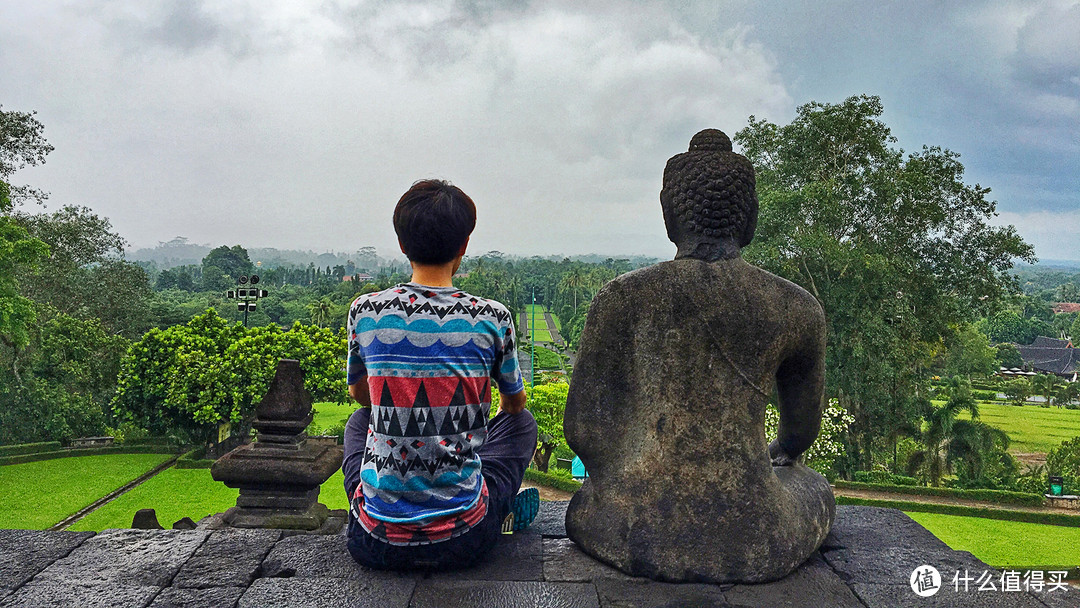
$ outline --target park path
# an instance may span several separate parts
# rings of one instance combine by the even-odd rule
[[[569,501],[574,494],[565,491],[537,484],[529,480],[523,480],[520,489],[536,488],[540,495],[540,500],[551,501]]]
[[[565,341],[561,335],[551,314],[545,310],[544,314],[546,323],[553,342],[561,346],[565,346]]]
[[[1009,511],[1017,511],[1033,513],[1052,513],[1070,515],[1080,515],[1080,511],[1056,507],[1034,507],[1009,504],[1005,505],[991,502],[960,498],[906,494],[873,490],[855,489],[843,489],[833,488],[834,495],[853,498],[902,501],[929,504],[951,505]]]

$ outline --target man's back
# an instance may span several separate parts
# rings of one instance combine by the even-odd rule
[[[509,311],[500,303],[475,297],[453,287],[430,287],[407,283],[379,292],[358,297],[349,313],[349,384],[366,376],[372,409],[361,474],[362,491],[354,497],[363,501],[355,511],[365,530],[394,544],[430,542],[462,534],[482,519],[486,512],[486,491],[476,450],[485,443],[493,377],[505,393],[521,391],[521,380],[516,360],[505,355],[514,353],[513,332]]]

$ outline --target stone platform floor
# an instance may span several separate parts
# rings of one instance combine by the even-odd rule
[[[0,607],[199,607],[244,608],[285,606],[308,607],[452,608],[457,607],[747,607],[878,608],[946,606],[1059,608],[1080,606],[1080,594],[1075,590],[1036,593],[970,590],[955,592],[950,581],[957,570],[978,576],[989,568],[970,554],[952,550],[900,511],[869,507],[839,507],[833,531],[819,552],[786,579],[762,585],[665,584],[626,576],[584,555],[565,535],[563,521],[566,503],[544,502],[538,519],[527,532],[504,537],[483,565],[457,573],[406,574],[371,571],[354,564],[345,548],[345,536],[286,536],[275,530],[110,530],[100,533],[0,530]],[[908,585],[912,570],[925,563],[937,567],[943,578],[943,589],[931,598],[919,598]]]

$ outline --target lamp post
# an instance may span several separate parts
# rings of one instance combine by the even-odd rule
[[[532,306],[530,310],[530,319],[529,323],[530,335],[530,381],[533,386],[535,386],[535,361],[536,357],[535,350],[535,305],[536,307],[535,286],[532,290]]]
[[[237,300],[237,310],[244,313],[244,326],[247,327],[248,323],[248,314],[256,310],[258,299],[267,297],[268,293],[267,290],[244,286],[249,284],[249,276],[243,275],[238,278],[238,285],[237,289],[227,291],[227,298]],[[260,278],[256,275],[251,275],[250,280],[250,286],[258,284]]]

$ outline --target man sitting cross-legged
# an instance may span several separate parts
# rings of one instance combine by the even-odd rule
[[[418,181],[400,198],[392,218],[401,248],[413,267],[412,281],[380,292],[362,295],[353,302],[348,316],[349,350],[347,375],[350,395],[362,405],[348,420],[345,432],[343,472],[350,505],[348,549],[358,563],[375,568],[410,569],[447,569],[471,565],[494,545],[510,512],[516,511],[518,528],[528,524],[539,506],[536,490],[517,493],[537,442],[537,424],[528,410],[516,353],[514,325],[504,305],[466,293],[452,286],[477,218],[473,201],[458,188],[442,181]],[[488,420],[493,379],[500,393],[500,412]]]

